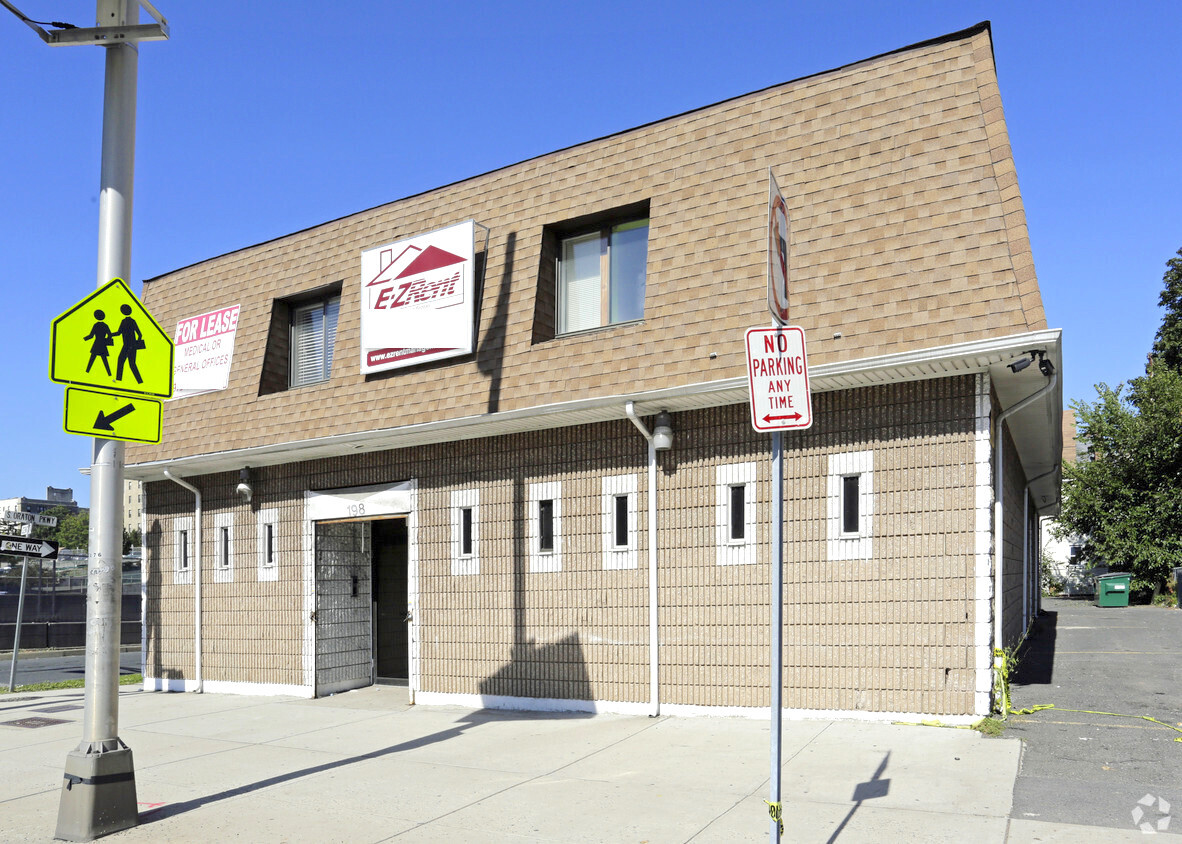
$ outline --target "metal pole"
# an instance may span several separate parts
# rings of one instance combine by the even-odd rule
[[[11,694],[15,689],[15,674],[19,656],[21,629],[23,618],[23,609],[26,591],[26,584],[28,571],[29,557],[23,557],[23,566],[14,634],[13,652],[11,657],[10,676],[8,690]]]
[[[84,842],[138,824],[132,752],[118,739],[118,692],[122,581],[122,499],[124,447],[120,442],[96,438],[93,443],[87,605],[85,712],[82,743],[68,756],[55,838]],[[133,191],[138,54],[137,44],[122,42],[106,47],[97,265],[97,287],[118,278],[130,281],[132,203]],[[135,0],[97,0],[97,22],[100,27],[137,24],[140,5]]]
[[[781,741],[783,669],[783,480],[782,435],[779,431],[772,433],[772,502],[771,523],[772,527],[771,650],[771,803],[774,811],[770,824],[770,841],[776,844],[780,841],[781,793]]]

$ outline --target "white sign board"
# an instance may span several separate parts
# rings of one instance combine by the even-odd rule
[[[752,424],[756,431],[769,432],[791,429],[806,429],[812,426],[812,412],[803,329],[795,325],[771,328],[751,328],[746,333],[746,343]]]
[[[56,527],[58,523],[57,517],[48,515],[27,513],[23,511],[18,511],[6,510],[4,514],[4,519],[8,521],[19,521],[31,525],[35,525],[51,527]]]
[[[474,308],[477,282],[474,264],[474,221],[365,250],[361,257],[360,327],[361,331],[360,367],[362,375],[472,353],[474,343]]]
[[[177,324],[174,340],[174,383],[173,400],[227,388],[233,356],[240,304],[181,320]]]
[[[790,227],[787,212],[787,207],[774,176],[769,167],[768,254],[768,308],[777,325],[786,326],[789,318],[788,286]]]

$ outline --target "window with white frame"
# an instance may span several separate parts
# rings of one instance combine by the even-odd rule
[[[479,575],[479,489],[467,489],[453,491],[451,495],[452,551],[451,571],[453,575]]]
[[[717,466],[716,471],[716,540],[718,565],[740,565],[756,563],[756,464],[751,462]]]
[[[257,564],[259,581],[278,581],[278,508],[269,508],[259,510],[257,514]]]
[[[872,555],[873,479],[873,452],[868,450],[829,455],[827,479],[827,547],[829,560],[870,559]]]
[[[192,584],[193,558],[195,539],[193,532],[193,525],[194,521],[192,516],[175,518],[174,525],[174,584]]]
[[[321,382],[330,378],[340,304],[340,295],[334,295],[291,308],[289,386],[294,387]]]
[[[527,529],[530,572],[561,572],[562,537],[561,528],[561,481],[530,484],[528,488],[527,519]]]
[[[234,540],[234,514],[229,512],[215,514],[214,522],[215,559],[214,582],[233,582]]]
[[[638,568],[638,483],[636,474],[602,477],[602,506],[603,564],[605,569],[621,569]]]
[[[607,223],[562,239],[559,249],[557,280],[557,334],[565,334],[643,318],[649,220],[642,218]]]

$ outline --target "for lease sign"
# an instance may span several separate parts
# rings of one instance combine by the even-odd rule
[[[174,399],[226,389],[232,362],[240,305],[235,305],[204,314],[179,320],[174,337],[175,348],[174,361]]]
[[[360,367],[363,374],[398,368],[473,352],[475,283],[474,262],[474,221],[469,222],[362,251],[361,262],[361,336]]]

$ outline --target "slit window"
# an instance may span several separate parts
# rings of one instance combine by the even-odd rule
[[[275,564],[274,529],[274,525],[268,522],[264,528],[264,538],[265,542],[264,549],[264,565],[271,566]]]
[[[181,570],[187,570],[189,567],[189,530],[181,530],[179,533],[179,566]]]
[[[538,501],[538,523],[539,551],[544,552],[553,552],[554,548],[554,502],[551,498]]]
[[[613,546],[619,548],[629,546],[629,529],[628,520],[629,496],[626,494],[614,496]]]
[[[223,526],[218,529],[218,562],[220,567],[225,568],[230,566],[230,533],[229,528]]]
[[[729,514],[728,539],[733,542],[743,542],[746,538],[746,484],[736,484],[729,487]]]
[[[465,507],[460,510],[460,552],[461,556],[471,556],[473,552],[473,509],[470,507]]]
[[[841,531],[845,534],[855,534],[860,532],[860,509],[859,505],[860,485],[860,475],[847,475],[842,478],[842,516]]]

